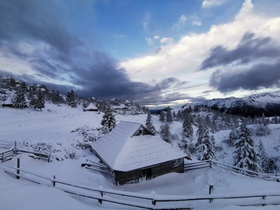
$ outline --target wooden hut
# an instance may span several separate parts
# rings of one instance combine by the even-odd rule
[[[97,107],[97,106],[92,103],[90,103],[85,109],[84,107],[84,111],[91,111],[98,112],[99,111]]]
[[[3,104],[2,102],[2,107],[13,107],[13,102],[11,98],[7,98],[7,99]]]
[[[91,144],[93,150],[103,163],[111,170],[112,178],[117,185],[121,185],[127,183],[137,182],[142,179],[150,179],[171,172],[184,172],[184,159],[187,155],[175,147],[156,136],[153,136],[142,124],[131,122],[121,121],[111,132]]]

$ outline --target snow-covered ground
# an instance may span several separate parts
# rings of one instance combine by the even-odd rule
[[[6,108],[0,109],[0,140],[15,142],[25,142],[25,144],[47,143],[52,145],[56,152],[52,162],[48,163],[41,160],[33,159],[25,154],[17,155],[21,160],[21,167],[45,176],[63,180],[74,184],[85,185],[89,187],[102,187],[108,189],[147,194],[166,195],[207,196],[210,184],[214,186],[213,194],[221,195],[231,194],[265,192],[280,190],[280,183],[266,181],[229,172],[217,168],[209,169],[209,168],[190,171],[186,173],[182,174],[173,173],[161,176],[155,179],[122,186],[115,186],[110,179],[102,174],[82,168],[80,165],[88,160],[96,160],[96,157],[87,150],[78,149],[75,145],[85,138],[78,132],[74,132],[79,128],[86,128],[90,132],[96,132],[96,128],[100,127],[102,115],[94,112],[83,112],[81,107],[75,109],[64,106],[59,107],[51,104],[46,104],[46,108],[41,112],[27,109],[23,110],[12,109]],[[0,209],[31,210],[54,209],[52,210],[71,209],[133,209],[131,208],[108,203],[99,204],[96,200],[88,200],[75,197],[65,193],[57,189],[33,183],[22,179],[18,180],[4,173],[3,169],[0,169]],[[272,125],[273,131],[269,136],[262,139],[267,150],[273,154],[277,153],[279,142],[279,126]],[[253,210],[265,209],[266,210],[275,210],[280,208],[279,206],[250,207],[239,207],[231,205],[222,205],[217,202],[205,207],[195,209],[200,209]],[[137,115],[133,116],[117,115],[117,121],[124,120],[145,124],[146,115]],[[217,156],[220,162],[231,163],[232,159],[231,151],[227,149],[219,152]],[[229,131],[221,131],[215,134],[216,144],[224,146],[222,142],[228,135]],[[173,122],[171,128],[171,133],[181,135],[181,123],[177,122]],[[16,157],[11,160],[4,163],[4,165],[12,166],[16,166]],[[154,124],[157,130],[160,125],[158,119],[154,118]],[[70,153],[74,154],[72,159],[68,159]]]

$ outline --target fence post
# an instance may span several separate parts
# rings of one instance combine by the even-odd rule
[[[55,178],[57,177],[53,176],[52,185],[54,188],[55,186]]]
[[[17,158],[17,174],[19,175],[20,173],[20,168],[19,170],[20,166],[20,158]],[[20,177],[21,176],[16,176],[16,179],[20,179]]]
[[[16,155],[17,149],[17,142],[15,140],[14,148],[14,152]]]
[[[105,196],[104,195],[104,192],[101,190],[103,190],[103,186],[100,186],[101,191],[100,189],[101,197]],[[102,199],[98,199],[98,201],[101,205],[102,203]]]

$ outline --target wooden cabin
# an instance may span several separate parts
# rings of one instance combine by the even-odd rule
[[[174,147],[170,144],[164,141],[157,136],[152,135],[144,126],[138,123],[123,121],[121,121],[112,131],[91,144],[91,146],[96,155],[100,158],[101,162],[107,165],[111,172],[113,181],[118,185],[122,185],[128,183],[135,183],[142,179],[151,179],[161,175],[173,172],[177,172],[182,173],[184,170],[184,159],[187,155],[177,148]]]
[[[90,103],[85,109],[84,107],[84,111],[89,111],[98,112],[99,111],[97,107],[97,106],[92,103]]]

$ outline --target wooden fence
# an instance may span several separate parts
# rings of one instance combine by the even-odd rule
[[[2,162],[2,163],[8,160],[11,160],[13,157],[15,153],[14,149],[10,149],[5,151],[4,151],[0,153],[0,162]]]
[[[250,170],[242,169],[244,168],[239,168],[234,166],[211,160],[206,160],[208,161],[202,161],[190,163],[185,164],[184,169],[185,172],[191,170],[211,167],[209,168],[216,167],[221,168],[226,170],[231,171],[242,174],[247,176],[259,178],[264,180],[280,182],[280,176],[270,174],[255,172]]]
[[[4,150],[1,152],[0,150],[0,162],[4,162],[12,159],[14,155],[21,153],[26,153],[31,157],[37,159],[41,159],[49,162],[50,160],[51,155],[50,153],[48,154],[40,152],[30,151],[18,148],[17,146],[17,142],[11,142],[0,140],[0,149]]]
[[[71,183],[60,180],[54,177],[52,178],[42,175],[17,167],[13,167],[0,165],[0,168],[3,168],[5,172],[19,178],[23,178],[38,184],[42,184],[60,189],[69,194],[85,198],[97,200],[101,204],[104,202],[108,202],[121,205],[146,209],[191,209],[200,206],[207,205],[207,208],[214,203],[218,202],[218,204],[227,205],[247,206],[258,205],[280,205],[280,191],[270,191],[255,193],[243,193],[228,195],[218,195],[196,196],[186,196],[156,195],[155,193],[151,194],[143,194],[104,189],[105,188],[99,187],[95,188]]]

